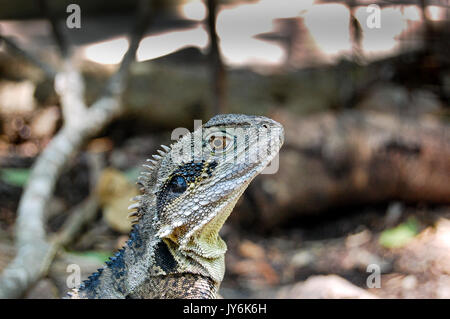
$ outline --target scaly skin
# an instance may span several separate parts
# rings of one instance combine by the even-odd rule
[[[73,298],[215,298],[225,271],[224,257],[226,250],[226,243],[219,237],[219,232],[238,200],[253,178],[259,174],[277,154],[284,140],[284,132],[281,124],[264,117],[228,114],[217,116],[193,132],[185,135],[170,147],[166,147],[156,155],[139,179],[142,195],[132,199],[137,202],[130,206],[131,214],[136,219],[127,244],[108,261],[105,267],[93,274],[79,288],[73,289],[69,296]]]

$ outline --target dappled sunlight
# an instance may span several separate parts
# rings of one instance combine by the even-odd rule
[[[225,6],[218,12],[216,26],[218,35],[220,39],[220,47],[226,63],[232,65],[239,65],[251,63],[275,64],[283,62],[284,57],[283,49],[280,45],[253,38],[258,34],[273,31],[273,21],[274,17],[270,15],[268,11],[262,9],[259,2],[255,3]]]
[[[450,221],[449,219],[445,219],[443,218],[438,222],[436,234],[436,238],[438,242],[443,248],[447,249],[447,251],[450,250]],[[448,264],[448,269],[450,269],[450,264]]]
[[[193,28],[157,34],[143,38],[137,52],[137,60],[142,61],[154,59],[177,51],[186,47],[196,47],[204,50],[208,44],[208,35],[203,26],[198,26]]]
[[[122,37],[114,39],[100,42],[86,46],[83,51],[85,58],[89,60],[97,63],[106,64],[117,64],[121,61],[129,46],[129,42],[126,37]]]
[[[207,47],[208,39],[207,33],[201,25],[197,27],[170,32],[161,33],[144,37],[140,43],[136,56],[138,61],[142,61],[154,59],[174,52],[186,47],[196,47],[203,49]],[[84,48],[84,54],[87,59],[98,63],[107,64],[115,64],[120,63],[129,45],[128,40],[124,37],[118,38],[89,45]]]
[[[274,21],[278,19],[295,18],[304,13],[312,6],[313,0],[303,1],[292,1],[294,0],[280,2],[272,0],[263,0],[255,2],[222,6],[217,17],[217,32],[220,39],[220,47],[226,63],[230,65],[246,65],[250,64],[277,65],[283,64],[286,58],[286,51],[279,43],[267,41],[255,38],[257,35],[274,32]]]
[[[305,24],[310,34],[321,53],[329,58],[334,57],[337,55],[350,53],[351,49],[350,28],[350,11],[345,5],[337,4],[321,4],[319,5],[314,5],[305,15]]]
[[[443,8],[445,7],[434,6],[436,5],[431,5],[427,7],[426,12],[427,15],[430,20],[435,21],[441,21],[446,19],[446,17],[448,9]]]
[[[188,0],[187,2],[179,6],[178,10],[181,16],[187,19],[198,21],[201,21],[205,19],[207,15],[207,10],[206,6],[204,2],[200,0]]]
[[[361,46],[363,51],[367,58],[383,56],[384,55],[393,54],[396,50],[400,48],[401,41],[398,37],[415,25],[411,22],[421,21],[419,9],[415,6],[408,6],[404,8],[398,7],[386,7],[381,9],[381,28],[369,28],[365,22],[367,19],[369,14],[366,9],[366,7],[358,7],[355,11],[355,16],[359,23],[362,29],[362,39]]]
[[[256,2],[224,4],[218,7],[216,26],[222,58],[228,66],[250,66],[255,65],[280,66],[286,63],[289,56],[286,41],[297,42],[302,41],[302,46],[294,43],[289,46],[295,48],[296,65],[306,65],[311,61],[318,63],[332,63],[344,56],[352,56],[357,36],[351,22],[350,8],[346,4],[330,3],[321,3],[313,0],[303,1],[290,1],[261,0]],[[422,25],[422,14],[418,6],[412,5],[382,7],[380,11],[380,28],[369,27],[367,22],[371,13],[367,10],[369,3],[367,5],[355,7],[353,13],[361,29],[361,40],[358,46],[362,55],[368,60],[394,54],[402,49],[417,47],[420,43],[419,39],[413,36],[405,40],[405,35],[413,34]],[[137,53],[138,61],[151,60],[177,51],[186,47],[195,47],[205,50],[209,45],[209,39],[206,27],[202,25],[208,15],[205,3],[199,0],[188,0],[178,7],[177,12],[182,18],[199,22],[196,26],[151,35],[144,38]],[[105,64],[115,64],[119,63],[128,45],[126,38],[123,37],[88,45],[84,49],[86,59]],[[297,30],[298,35],[294,38],[277,27],[285,19],[294,19],[298,21]],[[432,22],[445,19],[446,8],[435,6],[427,6],[427,15]],[[262,39],[261,35],[274,35],[274,40]]]

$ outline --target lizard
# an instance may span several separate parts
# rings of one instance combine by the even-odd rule
[[[133,199],[129,208],[133,226],[126,244],[99,269],[78,286],[68,293],[67,298],[177,298],[204,299],[217,298],[219,288],[225,272],[225,254],[227,247],[219,232],[240,197],[249,184],[277,155],[284,141],[284,130],[282,125],[268,117],[237,114],[219,114],[210,119],[207,123],[184,135],[169,147],[162,145],[162,149],[149,160],[138,179],[141,194]]]

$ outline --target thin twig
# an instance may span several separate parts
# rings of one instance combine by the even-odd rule
[[[135,56],[141,39],[142,39],[146,32],[150,23],[152,15],[152,9],[149,0],[141,0],[138,4],[138,8],[137,13],[138,17],[137,22],[130,33],[130,46],[123,58],[120,66],[117,72],[110,79],[107,85],[105,95],[121,95],[125,87],[125,83],[127,79],[129,67],[131,63],[135,60]]]
[[[213,106],[215,114],[226,113],[226,104],[225,100],[226,88],[226,75],[224,65],[221,58],[220,51],[218,43],[218,38],[216,30],[216,26],[217,6],[216,0],[207,0],[208,14],[207,23],[210,40],[210,47],[209,54],[212,72],[211,74],[214,87],[213,88]]]
[[[62,57],[65,58],[69,56],[69,48],[70,48],[66,39],[63,35],[61,30],[58,26],[58,20],[56,16],[50,9],[48,5],[47,0],[39,0],[38,2],[41,11],[43,15],[47,18],[51,25],[53,37],[60,51]]]
[[[61,231],[52,239],[54,243],[59,246],[66,246],[70,244],[74,239],[81,231],[82,227],[90,223],[95,219],[99,204],[98,200],[94,194],[92,194],[84,201],[74,209],[70,216],[64,224]]]
[[[13,53],[17,54],[29,62],[43,71],[46,77],[52,79],[56,76],[56,72],[54,68],[48,64],[42,61],[37,57],[30,53],[24,50],[18,45],[9,37],[4,36],[0,34],[0,39],[9,49],[13,51]]]

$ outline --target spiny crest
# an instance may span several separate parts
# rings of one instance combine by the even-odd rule
[[[136,224],[139,220],[142,215],[142,211],[138,210],[141,206],[142,195],[138,195],[140,196],[133,197],[130,201],[135,202],[129,206],[128,209],[130,211],[128,215],[128,217],[131,221],[132,224]]]
[[[123,247],[117,251],[114,256],[109,257],[109,258],[110,259],[105,262],[107,266],[110,266],[119,259],[122,258],[125,251],[125,247]]]
[[[171,148],[165,145],[161,145],[162,150],[158,150],[159,155],[153,155],[151,159],[147,159],[147,163],[143,165],[144,169],[139,175],[137,184],[140,186],[141,195],[134,197],[129,201],[134,202],[128,208],[129,212],[128,216],[131,220],[132,224],[135,224],[139,221],[143,214],[143,210],[141,208],[143,204],[143,200],[145,196],[152,196],[154,192],[149,188],[156,183],[157,175],[159,167],[160,168],[163,158],[170,152]]]
[[[88,277],[88,279],[83,281],[80,285],[78,289],[72,291],[72,293],[68,293],[69,298],[75,296],[73,295],[74,293],[77,294],[78,292],[94,286],[95,287],[98,283],[99,278],[103,271],[103,268],[99,268],[99,269]]]
[[[143,164],[144,170],[138,178],[138,184],[141,188],[140,187],[141,192],[146,193],[146,194],[150,193],[148,187],[149,185],[153,185],[154,181],[156,181],[158,170],[160,168],[163,158],[170,152],[171,148],[161,144],[162,150],[158,150],[159,155],[152,155],[152,159],[147,159],[147,164]]]

